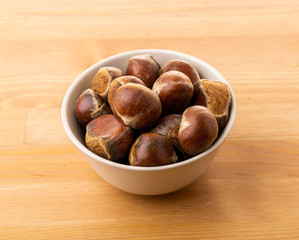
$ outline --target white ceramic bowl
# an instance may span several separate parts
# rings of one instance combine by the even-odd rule
[[[219,148],[230,132],[234,122],[236,111],[236,104],[234,95],[231,89],[232,98],[229,122],[215,143],[206,151],[190,159],[177,163],[169,165],[153,167],[137,167],[116,163],[105,159],[91,152],[86,146],[84,142],[84,134],[75,117],[74,112],[75,101],[84,90],[90,87],[91,80],[99,68],[105,66],[112,66],[117,67],[125,71],[129,58],[135,55],[150,53],[162,67],[167,62],[174,59],[179,59],[187,61],[197,69],[202,78],[210,79],[223,82],[229,85],[223,76],[215,69],[204,61],[189,55],[174,51],[155,49],[147,49],[121,53],[102,60],[89,68],[79,75],[71,85],[67,91],[63,101],[61,110],[63,125],[68,136],[98,174],[105,180],[112,185],[122,190],[132,193],[144,195],[155,195],[168,193],[182,188],[197,180],[211,162]]]

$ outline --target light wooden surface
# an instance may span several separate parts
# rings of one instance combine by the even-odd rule
[[[298,0],[272,1],[115,1],[1,0],[0,14],[0,239],[299,239],[299,4]],[[194,183],[180,191],[165,195],[148,197],[129,194],[116,189],[105,182],[95,173],[66,136],[60,118],[60,107],[64,94],[71,83],[83,70],[105,57],[124,51],[144,48],[159,48],[180,51],[193,55],[206,61],[222,72],[235,92],[237,103],[237,116],[233,130],[207,171]]]

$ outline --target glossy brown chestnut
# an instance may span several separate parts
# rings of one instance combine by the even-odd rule
[[[207,108],[203,106],[191,106],[185,110],[182,116],[182,119],[178,135],[180,145],[185,152],[191,155],[195,155],[200,153],[208,149],[213,143],[217,137],[218,133],[218,126],[217,121],[213,113]]]
[[[182,113],[186,109],[190,102],[192,98],[193,94],[193,85],[188,76],[181,72],[177,71],[168,71],[161,75],[156,81],[153,86],[153,90],[159,97],[161,101],[163,112],[164,114],[177,113]]]
[[[160,76],[161,75],[166,72],[173,70],[179,71],[182,72],[187,75],[193,84],[199,80],[200,78],[200,77],[197,71],[192,65],[185,61],[181,60],[173,60],[168,62],[161,68],[160,72]]]
[[[215,116],[217,120],[218,124],[220,130],[224,128],[228,121],[229,115],[229,111],[231,100],[231,96],[229,88],[225,83],[220,82],[206,79],[202,79],[194,84],[194,96],[193,105],[199,105],[207,107]]]
[[[141,55],[137,55],[131,58],[130,59],[127,66],[126,73],[127,75],[131,75],[135,76],[139,78],[145,83],[147,87],[151,88],[155,81],[159,76],[160,65],[156,61],[151,54],[145,54]]]
[[[134,76],[124,76],[116,78],[112,81],[108,94],[108,102],[113,113],[116,114],[116,111],[115,113],[113,102],[116,91],[118,88],[128,83],[133,83],[140,84],[145,86],[144,82],[138,78]]]
[[[182,115],[180,114],[169,114],[171,115],[167,115],[160,119],[156,126],[150,131],[156,133],[157,133],[166,137],[169,138],[172,143],[177,147],[179,147],[178,132],[179,130],[182,117]]]
[[[87,89],[80,95],[76,102],[75,109],[75,113],[77,118],[81,125],[85,127],[91,120],[105,114],[111,114],[111,110],[110,109],[102,99],[91,89]]]
[[[173,146],[169,139],[159,134],[155,133],[145,133],[138,137],[131,147],[129,157],[129,161],[132,166],[158,166],[171,164],[177,162],[178,158],[175,151]]]
[[[97,118],[93,120],[87,125],[85,139],[87,147],[93,152],[97,154],[102,157],[112,161],[118,161],[127,155],[128,152],[133,141],[133,132],[131,128],[125,125],[121,119],[115,115],[109,114]]]
[[[100,68],[92,80],[91,85],[91,89],[95,91],[98,95],[99,94],[104,101],[107,101],[108,93],[111,83],[114,79],[123,75],[122,71],[119,69],[115,67],[103,67],[101,68]]]
[[[178,157],[181,159],[187,159],[191,157],[191,155],[186,153],[182,148],[180,145],[178,135],[180,127],[182,116],[181,114],[169,114],[171,115],[167,115],[160,119],[156,126],[151,130],[151,131],[167,137],[175,147],[177,151]]]
[[[148,128],[152,126],[157,122],[160,117],[161,113],[161,103],[159,97],[150,89],[140,84],[129,83],[122,86],[116,91],[113,102],[116,113],[124,122],[127,125],[137,130]]]

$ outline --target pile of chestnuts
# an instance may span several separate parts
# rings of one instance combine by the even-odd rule
[[[181,60],[171,60],[161,67],[151,54],[133,56],[128,62],[125,75],[119,68],[109,66],[100,68],[92,80],[90,88],[84,91],[76,101],[75,114],[80,124],[86,129],[85,136],[86,146],[93,152],[106,159],[117,162],[127,163],[133,166],[158,166],[170,164],[185,160],[206,150],[212,145],[228,121],[231,98],[230,90],[225,83],[201,78],[197,70],[190,64]]]

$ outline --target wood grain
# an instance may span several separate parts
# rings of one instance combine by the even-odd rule
[[[217,239],[299,239],[299,97],[299,2],[294,0],[278,1],[168,1],[108,1],[63,1],[5,0],[1,2],[0,15],[0,239]],[[60,117],[60,109],[63,96],[71,83],[83,70],[102,59],[117,53],[141,48],[159,48],[179,51],[193,55],[206,61],[216,68],[226,77],[234,91],[237,103],[237,115],[233,130],[207,171],[196,182],[181,190],[167,195],[146,197],[125,193],[109,185],[94,172],[65,134]]]

